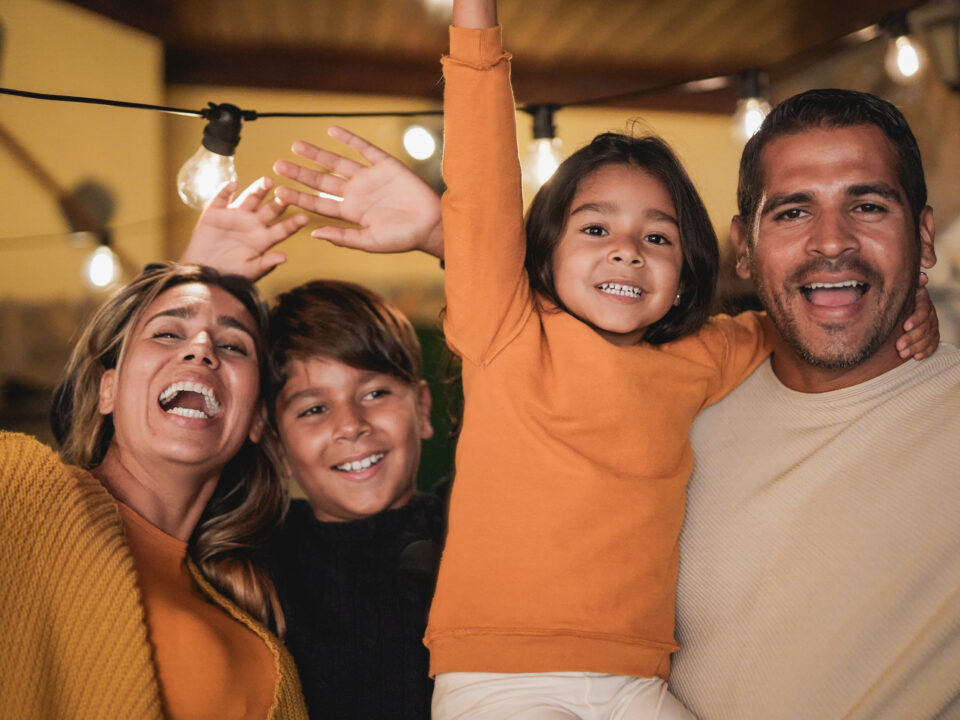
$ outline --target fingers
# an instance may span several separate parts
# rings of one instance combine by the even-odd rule
[[[313,231],[311,235],[316,238],[328,241],[336,246],[370,251],[372,248],[363,231],[355,228],[351,228],[332,226],[323,226]]]
[[[255,270],[255,276],[252,280],[258,280],[269,273],[279,265],[286,262],[287,258],[286,254],[279,252],[271,252],[263,255],[252,263]]]
[[[255,212],[270,190],[274,186],[273,180],[267,177],[261,177],[252,183],[238,195],[234,201],[229,206],[233,208],[238,208],[245,211]]]
[[[921,271],[919,275],[919,279],[918,288],[922,288],[927,285],[929,279],[926,273]]]
[[[221,209],[229,206],[231,197],[239,188],[239,183],[235,182],[230,182],[223,185],[214,197],[208,203],[207,208],[214,208]]]
[[[294,154],[309,160],[332,172],[345,178],[351,177],[357,172],[365,168],[365,166],[353,160],[303,141],[296,141],[291,148]]]
[[[335,175],[306,168],[292,162],[284,160],[277,160],[273,167],[275,172],[283,177],[290,179],[317,190],[333,195],[342,196],[345,180]]]
[[[293,235],[308,223],[308,218],[303,215],[297,215],[292,217],[285,219],[271,226],[268,231],[268,237],[271,246]]]
[[[330,137],[350,147],[359,153],[366,160],[372,164],[376,164],[384,159],[392,157],[392,156],[363,138],[339,126],[330,126],[327,132]]]
[[[299,191],[282,186],[277,188],[276,194],[279,199],[286,204],[295,206],[312,213],[340,219],[352,220],[343,214],[343,202]]]

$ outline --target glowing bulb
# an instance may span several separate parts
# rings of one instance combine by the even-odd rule
[[[228,104],[210,104],[204,115],[208,122],[204,130],[201,147],[181,167],[177,177],[178,194],[186,204],[201,211],[225,183],[238,181],[233,156],[240,139],[243,112],[235,106]]]
[[[550,179],[562,160],[561,143],[558,138],[539,138],[532,141],[529,146],[527,159],[522,168],[525,183],[533,190],[538,190]]]
[[[407,153],[413,158],[417,160],[425,160],[433,156],[436,151],[437,143],[433,133],[422,126],[418,125],[410,125],[403,134],[403,145]]]
[[[885,58],[885,67],[889,76],[895,81],[902,84],[906,84],[916,81],[919,77],[925,62],[925,54],[922,47],[914,43],[908,35],[900,35],[890,41]]]
[[[118,259],[113,251],[105,245],[100,245],[89,257],[85,264],[84,271],[85,279],[90,286],[96,289],[103,289],[113,284],[119,278],[119,264]]]
[[[238,177],[235,168],[233,156],[225,156],[212,152],[202,146],[184,164],[178,173],[177,180],[178,194],[186,204],[201,211],[226,183],[237,181]]]
[[[738,100],[733,119],[733,129],[735,137],[744,142],[754,135],[760,128],[764,119],[771,109],[770,104],[764,99],[757,97],[749,97]]]

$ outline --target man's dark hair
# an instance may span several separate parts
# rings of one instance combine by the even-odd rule
[[[897,175],[913,217],[915,232],[919,238],[919,217],[927,202],[927,191],[918,144],[903,115],[894,105],[874,95],[855,91],[838,89],[814,89],[795,95],[776,106],[765,119],[760,129],[747,143],[741,159],[737,199],[740,216],[748,229],[753,227],[763,192],[764,180],[761,162],[763,149],[772,141],[780,137],[811,129],[829,129],[844,128],[860,125],[874,125],[882,131],[893,145],[897,158]]]
[[[679,285],[680,301],[665,316],[648,327],[643,339],[650,343],[659,344],[678,339],[699,329],[708,318],[715,295],[718,270],[718,245],[716,235],[706,210],[692,182],[676,156],[666,143],[654,136],[636,137],[615,133],[603,133],[563,161],[554,174],[533,199],[526,220],[527,245],[525,263],[532,290],[566,311],[556,291],[553,270],[553,258],[563,231],[570,205],[581,182],[592,173],[608,165],[620,165],[639,168],[660,181],[670,196],[677,214],[683,259]]]

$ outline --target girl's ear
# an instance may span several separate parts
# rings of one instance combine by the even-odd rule
[[[112,413],[114,408],[116,373],[116,368],[112,368],[105,371],[101,378],[99,390],[99,399],[98,406],[99,412],[103,415],[108,415]]]

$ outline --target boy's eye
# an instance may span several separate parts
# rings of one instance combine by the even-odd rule
[[[389,390],[385,388],[379,388],[368,392],[365,396],[365,398],[372,399],[378,399],[386,396],[390,394]]]
[[[601,237],[607,235],[607,229],[600,225],[589,225],[583,228],[582,228],[581,232],[590,236]]]
[[[314,415],[318,415],[326,412],[327,408],[323,404],[318,404],[310,407],[306,409],[297,414],[297,417],[306,417]]]

